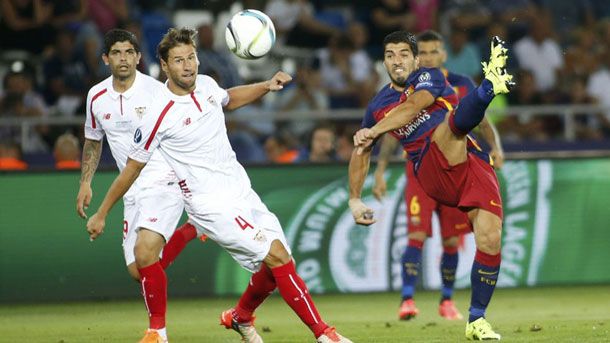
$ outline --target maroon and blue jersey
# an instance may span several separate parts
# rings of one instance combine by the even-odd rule
[[[411,73],[407,80],[404,92],[399,92],[388,86],[384,87],[371,101],[368,106],[362,124],[362,128],[370,128],[385,117],[389,111],[403,102],[416,91],[425,90],[431,93],[435,99],[434,103],[420,112],[413,120],[402,127],[390,132],[394,137],[400,141],[410,160],[416,162],[419,158],[420,151],[424,146],[427,138],[439,124],[443,122],[447,113],[455,108],[459,98],[441,70],[436,68],[421,68]]]

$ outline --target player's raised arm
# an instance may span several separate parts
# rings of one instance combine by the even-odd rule
[[[270,91],[278,91],[284,88],[282,87],[291,81],[292,77],[285,72],[279,71],[269,80],[257,83],[234,87],[227,90],[229,97],[229,102],[224,106],[228,110],[233,110],[251,103],[255,101],[266,94]]]
[[[357,148],[356,152],[361,154],[364,148],[370,146],[374,140],[386,132],[397,129],[404,126],[414,119],[421,111],[434,103],[435,99],[433,95],[428,90],[420,90],[408,97],[406,101],[397,106],[388,112],[386,116],[370,129],[364,128],[358,131],[354,137],[354,143]]]
[[[119,199],[121,199],[135,181],[146,164],[146,163],[136,161],[130,158],[129,158],[125,167],[121,173],[119,174],[110,187],[102,203],[95,214],[88,220],[87,226],[87,230],[90,235],[90,240],[96,239],[103,231],[105,224],[105,218],[109,212]]]

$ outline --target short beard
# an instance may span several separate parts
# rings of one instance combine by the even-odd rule
[[[405,87],[406,85],[407,78],[406,77],[404,78],[396,79],[390,75],[388,74],[392,82],[393,83],[401,87]]]

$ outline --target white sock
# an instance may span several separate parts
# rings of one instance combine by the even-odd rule
[[[164,328],[158,329],[150,329],[153,330],[157,331],[158,334],[162,337],[167,340],[167,336],[166,329],[164,326]]]

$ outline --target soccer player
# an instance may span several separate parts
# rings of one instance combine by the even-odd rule
[[[124,169],[112,184],[96,214],[90,218],[86,226],[92,240],[103,232],[106,214],[134,182],[155,151],[160,152],[178,176],[189,218],[196,228],[218,243],[244,268],[254,273],[237,306],[222,313],[221,324],[238,332],[246,342],[262,342],[253,325],[255,310],[276,287],[285,301],[309,328],[319,342],[350,342],[322,320],[305,284],[298,274],[279,221],[266,207],[251,187],[250,181],[244,169],[237,161],[227,137],[223,107],[232,110],[252,102],[269,92],[280,90],[292,77],[280,71],[267,81],[224,90],[210,77],[196,74],[198,65],[192,29],[170,29],[158,45],[161,66],[168,78],[166,86],[156,94],[151,105],[152,115],[146,118],[134,135],[134,144]],[[156,292],[146,296],[156,296]]]
[[[485,312],[494,290],[499,272],[502,218],[502,205],[497,179],[488,155],[477,149],[467,137],[468,133],[481,122],[487,107],[496,94],[507,93],[512,85],[512,76],[507,73],[505,67],[507,57],[503,42],[496,37],[492,40],[490,61],[483,64],[485,77],[480,86],[463,98],[457,108],[458,97],[439,69],[418,67],[418,47],[415,37],[408,32],[400,31],[389,34],[384,40],[384,60],[391,65],[398,63],[401,67],[392,67],[395,72],[404,72],[405,85],[404,100],[397,105],[375,113],[369,112],[363,120],[362,127],[354,136],[355,150],[350,161],[349,170],[350,200],[349,205],[356,223],[363,225],[369,225],[375,222],[372,210],[360,200],[363,183],[369,168],[371,147],[380,135],[389,132],[399,139],[413,164],[414,175],[426,194],[443,205],[457,207],[466,212],[473,229],[477,249],[471,273],[472,290],[468,321],[465,332],[467,339],[484,340],[501,338],[485,318]]]
[[[184,204],[176,175],[159,153],[155,153],[142,171],[143,176],[124,196],[123,248],[128,271],[133,278],[141,282],[144,298],[149,314],[150,329],[158,332],[160,336],[165,336],[166,280],[163,271],[176,257],[188,242],[197,236],[197,232],[193,225],[187,223],[175,229],[184,209]],[[91,183],[100,158],[103,136],[107,137],[111,151],[119,169],[124,170],[134,133],[144,119],[155,115],[150,106],[154,92],[164,87],[162,83],[135,70],[140,58],[139,45],[135,35],[127,31],[115,29],[105,34],[103,59],[110,69],[112,75],[90,89],[87,100],[87,110],[80,185],[76,206],[77,214],[86,219],[85,209],[89,206],[92,196]],[[151,290],[164,290],[150,298]],[[163,254],[160,262],[159,256],[163,248]]]
[[[413,173],[413,164],[408,159],[405,166],[407,181],[405,193],[408,223],[408,242],[402,258],[402,300],[398,315],[401,320],[409,320],[419,313],[413,298],[418,275],[421,267],[422,249],[425,240],[432,235],[432,213],[436,212],[440,220],[443,251],[440,266],[442,285],[442,293],[438,311],[441,316],[449,320],[458,320],[463,318],[452,300],[453,288],[458,262],[458,245],[460,235],[470,232],[470,224],[465,213],[454,207],[444,206],[428,196],[419,185]],[[417,36],[419,65],[428,68],[439,68],[460,99],[475,88],[475,84],[469,77],[450,72],[442,66],[446,57],[442,35],[434,31],[424,31]],[[388,106],[399,105],[407,74],[401,66],[407,59],[395,59],[393,63],[386,61],[385,66],[391,80],[390,84],[380,91],[370,104],[368,110],[372,112],[381,111]],[[377,163],[373,193],[379,201],[386,194],[386,184],[384,176],[390,155],[395,151],[399,140],[386,133],[382,141]],[[482,136],[491,148],[490,155],[495,165],[501,165],[503,161],[502,147],[495,129],[485,116],[479,126]]]

